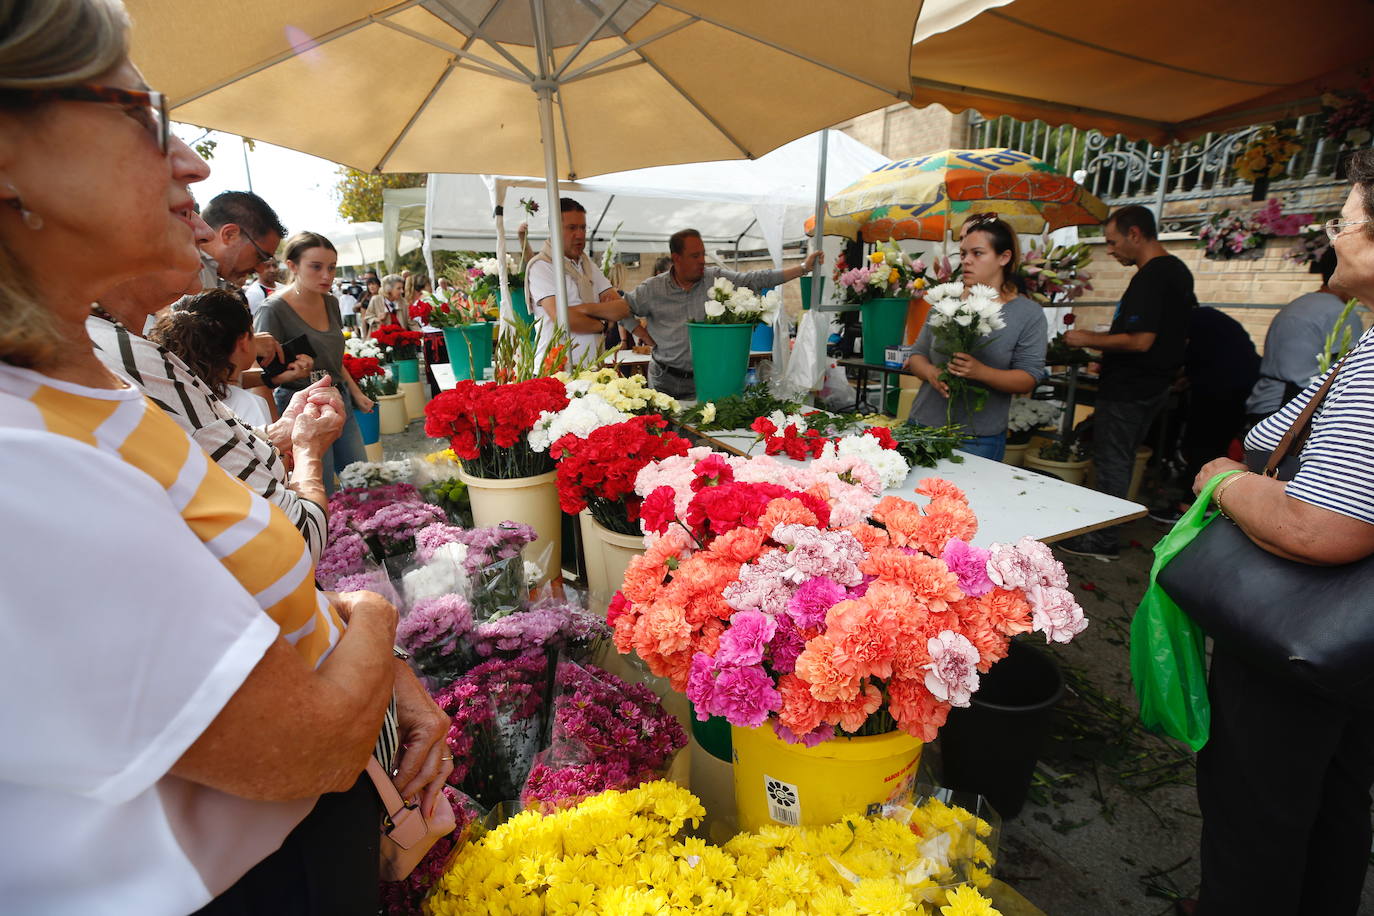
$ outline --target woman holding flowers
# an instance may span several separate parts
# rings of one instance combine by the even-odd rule
[[[352,463],[366,460],[366,453],[354,411],[372,412],[375,403],[361,389],[343,365],[344,342],[342,317],[337,299],[331,293],[338,253],[330,240],[315,232],[299,232],[287,240],[284,254],[294,280],[290,286],[265,300],[256,317],[257,330],[268,332],[281,343],[304,338],[314,353],[314,371],[311,378],[280,384],[273,393],[279,410],[285,410],[295,392],[328,374],[341,394],[344,411],[344,424],[337,439],[323,457],[323,476],[327,495],[334,491],[336,474]]]
[[[224,471],[122,373],[99,361],[85,327],[91,304],[118,283],[164,270],[194,271],[199,264],[190,184],[208,177],[207,165],[169,131],[165,102],[128,60],[128,17],[117,0],[0,1],[0,455],[0,514],[13,531],[0,554],[0,685],[9,699],[0,709],[0,814],[24,830],[0,858],[5,910],[26,913],[376,913],[379,802],[362,768],[376,744],[394,688],[402,724],[399,787],[432,809],[446,777],[443,716],[391,654],[397,612],[367,591],[330,597],[313,588],[313,565],[304,541],[286,515]]]
[[[1021,293],[1017,275],[1018,245],[1014,229],[993,214],[978,214],[965,221],[960,248],[963,288],[951,283],[930,290],[931,312],[905,368],[925,383],[916,398],[908,420],[913,425],[936,427],[956,423],[972,438],[959,447],[966,452],[999,461],[1005,453],[1007,422],[1012,395],[1032,392],[1045,373],[1047,325],[1042,308]],[[962,339],[965,349],[949,349],[949,341]]]

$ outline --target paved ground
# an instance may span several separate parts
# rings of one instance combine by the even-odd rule
[[[1049,650],[1064,669],[1070,691],[1057,709],[1049,746],[1042,757],[1028,803],[1017,818],[1004,822],[997,875],[1049,916],[1164,916],[1171,913],[1175,897],[1195,895],[1199,880],[1197,846],[1201,823],[1195,798],[1193,757],[1184,745],[1146,733],[1138,724],[1129,675],[1128,638],[1131,617],[1144,589],[1152,556],[1150,549],[1166,528],[1144,519],[1124,527],[1122,560],[1111,564],[1060,554],[1071,576],[1071,586],[1091,620],[1091,626],[1072,643]],[[424,437],[423,424],[416,421],[403,433],[383,438],[387,457],[432,451],[440,444]],[[1367,880],[1362,913],[1374,914],[1374,882]]]

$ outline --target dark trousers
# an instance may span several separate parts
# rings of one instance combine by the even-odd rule
[[[1128,493],[1136,459],[1136,451],[1143,443],[1155,417],[1169,398],[1166,389],[1149,398],[1138,400],[1116,400],[1099,397],[1094,408],[1093,421],[1093,460],[1096,472],[1096,487],[1099,491],[1124,499]],[[1117,546],[1117,537],[1114,527],[1090,535],[1100,546],[1113,548]]]
[[[1210,739],[1197,758],[1197,790],[1203,822],[1201,849],[1202,875],[1199,916],[1251,916],[1262,913],[1289,916],[1352,916],[1358,912],[1371,846],[1370,787],[1374,780],[1374,712],[1353,709],[1323,698],[1259,670],[1219,648],[1214,651],[1209,681],[1212,715]]]
[[[349,791],[323,795],[309,815],[287,836],[280,849],[254,867],[247,874],[193,916],[375,916],[379,907],[379,873],[381,805],[375,786],[365,771]]]
[[[1189,390],[1185,418],[1185,427],[1179,448],[1187,465],[1186,483],[1191,486],[1192,480],[1204,464],[1218,457],[1226,456],[1233,440],[1241,434],[1246,420],[1245,405],[1250,389],[1230,390],[1210,390],[1194,388]]]

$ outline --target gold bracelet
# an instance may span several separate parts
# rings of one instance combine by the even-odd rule
[[[1213,500],[1222,516],[1234,522],[1234,520],[1225,509],[1222,500],[1225,490],[1237,481],[1248,476],[1253,476],[1253,472],[1247,471],[1234,475],[1220,483],[1213,494]]]

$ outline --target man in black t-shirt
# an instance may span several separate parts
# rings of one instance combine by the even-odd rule
[[[1072,330],[1064,334],[1067,345],[1102,350],[1101,377],[1094,415],[1094,456],[1098,490],[1124,499],[1128,491],[1136,454],[1157,414],[1167,401],[1170,385],[1184,360],[1191,311],[1196,305],[1191,272],[1158,241],[1154,214],[1144,206],[1128,206],[1113,212],[1104,228],[1107,253],[1124,265],[1134,265],[1138,269],[1121,300],[1108,332]],[[1115,530],[1109,529],[1066,540],[1057,545],[1070,553],[1111,561],[1119,555]]]

